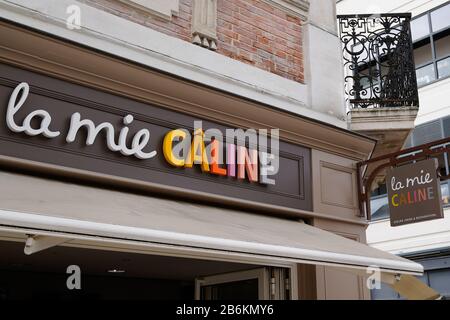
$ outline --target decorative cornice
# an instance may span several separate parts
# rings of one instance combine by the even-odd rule
[[[262,0],[264,1],[291,15],[295,16],[300,18],[301,20],[306,21],[308,17],[309,5],[309,0]]]
[[[179,9],[179,0],[153,0],[149,1],[141,0],[117,0],[122,3],[150,14],[155,15],[159,17],[167,20],[171,20],[172,16],[178,13]]]

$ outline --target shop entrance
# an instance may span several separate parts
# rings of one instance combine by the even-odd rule
[[[237,300],[264,299],[279,299],[287,297],[285,288],[288,270],[280,268],[272,268],[258,265],[153,255],[138,253],[64,246],[56,246],[28,256],[24,254],[24,242],[0,241],[0,300],[33,299],[82,300],[135,299],[143,300],[198,299],[210,300],[233,299]],[[69,289],[66,282],[74,273],[70,266],[80,267],[80,289]]]
[[[269,300],[273,299],[280,300],[290,299],[290,282],[288,269],[271,267],[264,267],[262,268],[252,269],[248,270],[210,276],[198,279],[196,279],[196,299],[203,300],[234,300],[238,299]]]

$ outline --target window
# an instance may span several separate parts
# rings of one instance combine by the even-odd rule
[[[450,57],[446,58],[437,62],[437,67],[439,78],[444,78],[450,76]]]
[[[444,6],[431,12],[431,16],[432,28],[433,32],[435,32],[449,27],[450,25],[450,5],[448,4]]]
[[[414,48],[414,55],[416,67],[417,82],[419,87],[424,86],[437,80],[446,78],[450,76],[450,3],[449,2],[412,20],[411,25],[411,29]]]
[[[444,135],[446,137],[450,137],[450,117],[446,117],[448,118],[443,119]]]
[[[435,75],[435,71],[434,64],[430,64],[416,69],[416,75],[419,88],[420,87],[432,82],[436,79]]]
[[[411,29],[413,41],[424,37],[429,35],[430,31],[429,20],[427,15],[425,15],[415,19],[411,22]]]
[[[404,148],[408,148],[424,144],[445,138],[450,137],[450,117],[446,117],[427,123],[417,126],[411,133],[405,143]],[[380,220],[389,218],[389,206],[387,198],[387,190],[385,185],[381,185],[371,193],[371,210],[372,220]],[[446,153],[437,157],[441,175],[445,176],[450,174],[450,154]],[[443,204],[445,206],[450,206],[450,180],[446,180],[441,182],[441,192]]]
[[[441,119],[435,121],[429,122],[425,124],[420,125],[415,128],[412,134],[412,140],[413,146],[416,146],[435,141],[443,138]]]

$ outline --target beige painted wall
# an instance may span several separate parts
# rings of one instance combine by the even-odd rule
[[[357,217],[358,213],[356,168],[356,161],[327,153],[313,149],[312,152],[313,204],[314,212],[325,213],[335,216],[361,222],[361,218]]]
[[[345,271],[341,271],[334,268],[321,266],[316,266],[316,280],[317,300],[366,300],[370,299],[370,292],[366,286],[366,279],[363,277],[355,275]],[[366,226],[338,223],[334,221],[321,219],[314,219],[314,226],[337,234],[356,241],[366,243],[366,238],[365,234]]]
[[[312,149],[313,203],[314,211],[324,213],[349,220],[349,224],[326,219],[314,219],[312,225],[362,243],[366,242],[366,225],[363,218],[358,217],[358,213],[356,161],[346,158]],[[299,288],[308,293],[312,288],[316,290],[316,298],[320,300],[329,299],[349,299],[353,300],[370,299],[370,294],[365,285],[365,278],[327,267],[315,266],[315,289],[309,283],[300,283]],[[299,281],[305,278],[310,270],[298,269],[304,273],[299,275]]]

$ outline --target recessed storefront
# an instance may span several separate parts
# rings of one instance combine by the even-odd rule
[[[193,300],[196,294],[196,282],[203,282],[198,287],[200,295],[206,299],[258,299],[259,279],[262,279],[265,270],[262,266],[152,255],[137,253],[63,246],[54,247],[32,256],[24,256],[22,242],[0,241],[0,299],[38,299],[79,300],[96,299],[155,300],[180,299]],[[69,276],[66,269],[72,265],[79,266],[81,273],[81,290],[69,290],[66,283]],[[217,279],[217,274],[224,274],[223,279]],[[205,279],[210,280],[204,284]]]

